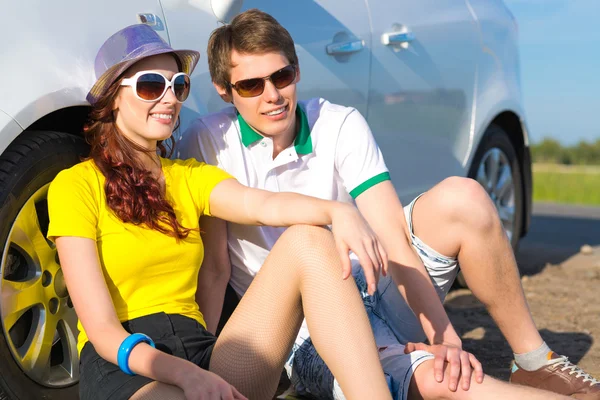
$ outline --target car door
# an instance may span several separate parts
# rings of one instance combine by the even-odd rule
[[[471,120],[474,109],[473,103],[477,72],[476,61],[480,40],[476,22],[465,2],[454,0],[421,0],[417,2],[405,0],[385,1],[367,0],[373,29],[372,63],[370,76],[371,82],[368,111],[368,121],[383,152],[397,190],[405,203],[449,175],[465,175],[465,158],[472,144]]]

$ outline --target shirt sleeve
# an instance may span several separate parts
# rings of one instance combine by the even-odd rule
[[[197,193],[197,205],[201,215],[205,215],[210,216],[210,195],[215,186],[224,180],[233,178],[230,174],[219,168],[191,158],[185,161],[188,168],[188,174],[187,178],[188,184],[192,193]]]
[[[56,237],[65,236],[71,236],[89,238],[96,241],[99,206],[91,182],[74,167],[60,172],[51,183],[48,192],[48,209],[50,222],[47,236],[49,240],[54,241]]]
[[[350,195],[355,199],[366,190],[383,181],[391,179],[381,152],[364,117],[356,110],[352,110],[348,115],[342,125],[337,142],[335,160],[336,168],[344,186]]]

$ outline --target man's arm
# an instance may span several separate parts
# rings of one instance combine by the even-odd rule
[[[366,121],[357,110],[349,112],[340,130],[336,146],[336,169],[348,193],[355,198],[358,208],[378,237],[388,255],[389,271],[403,296],[419,320],[431,344],[439,344],[447,340],[457,346],[461,345],[460,339],[453,329],[425,268],[412,246],[402,206],[391,181],[385,178],[387,169],[381,152]],[[384,181],[374,184],[378,176]],[[368,187],[361,192],[361,187]]]
[[[440,383],[444,378],[444,367],[447,362],[450,367],[449,389],[453,391],[458,387],[459,375],[463,377],[463,389],[468,390],[473,369],[478,383],[483,380],[483,372],[480,363],[470,354],[462,350],[462,342],[452,326],[435,290],[428,273],[412,246],[402,206],[388,175],[383,157],[366,121],[355,109],[348,114],[340,130],[336,148],[336,168],[340,178],[349,194],[355,198],[359,209],[388,253],[388,270],[399,290],[419,320],[432,346],[428,348],[435,356],[434,365],[435,379]],[[407,344],[407,349],[416,349],[415,345]]]
[[[215,335],[222,311],[225,292],[231,273],[231,265],[228,251],[227,240],[227,229],[226,222],[217,218],[203,216],[200,221],[200,225],[202,232],[202,239],[204,244],[205,254],[198,278],[198,286],[195,298],[204,317],[208,331]]]
[[[388,271],[399,290],[419,320],[431,345],[420,348],[435,354],[434,369],[435,379],[439,382],[443,381],[445,363],[449,364],[450,371],[449,388],[454,392],[458,387],[459,377],[461,376],[463,390],[468,390],[473,371],[477,383],[483,382],[483,370],[480,362],[471,354],[462,350],[462,342],[452,325],[434,288],[426,269],[410,243],[410,235],[402,207],[392,183],[388,180],[372,186],[357,197],[356,201],[359,209],[378,237],[388,254]],[[419,350],[421,345],[408,343],[407,351]]]
[[[388,254],[388,272],[420,322],[428,339],[431,344],[451,344],[457,346],[462,346],[460,338],[452,326],[427,272],[422,262],[410,244],[410,235],[402,206],[391,181],[387,180],[376,185],[366,190],[355,199],[359,209],[380,240]]]

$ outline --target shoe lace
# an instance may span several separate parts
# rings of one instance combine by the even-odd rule
[[[583,378],[583,382],[590,382],[590,386],[597,385],[595,384],[600,384],[600,380],[595,379],[590,375],[581,369],[581,368],[569,361],[568,357],[563,356],[557,360],[554,364],[558,366],[562,366],[561,371],[566,372],[564,371],[568,371],[569,375],[575,375],[576,378]]]

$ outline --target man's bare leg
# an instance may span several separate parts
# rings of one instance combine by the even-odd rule
[[[460,266],[468,286],[476,297],[484,304],[511,347],[514,353],[525,353],[538,349],[543,343],[532,317],[524,295],[516,262],[512,249],[499,218],[494,204],[479,183],[471,179],[453,177],[445,180],[423,195],[415,204],[413,211],[413,228],[415,235],[441,254],[452,257],[458,257]]]
[[[502,226],[495,207],[482,187],[474,180],[454,177],[446,179],[421,197],[415,204],[413,211],[413,230],[416,236],[441,254],[457,258],[467,284],[475,296],[485,305],[514,352],[516,362],[511,372],[511,382],[551,390],[558,393],[583,395],[590,399],[600,399],[600,382],[573,364],[565,357],[553,353],[540,336],[532,317],[524,295],[515,258],[510,244]]]
[[[464,391],[460,385],[455,392],[450,391],[446,382],[449,380],[449,368],[445,368],[445,377],[443,382],[437,382],[434,378],[433,368],[434,360],[428,360],[419,365],[412,376],[409,391],[408,399],[413,400],[449,399],[464,400],[504,400],[508,399],[515,400],[547,400],[570,399],[568,397],[549,392],[517,385],[512,385],[492,378],[486,375],[481,385],[473,381],[468,391]]]

